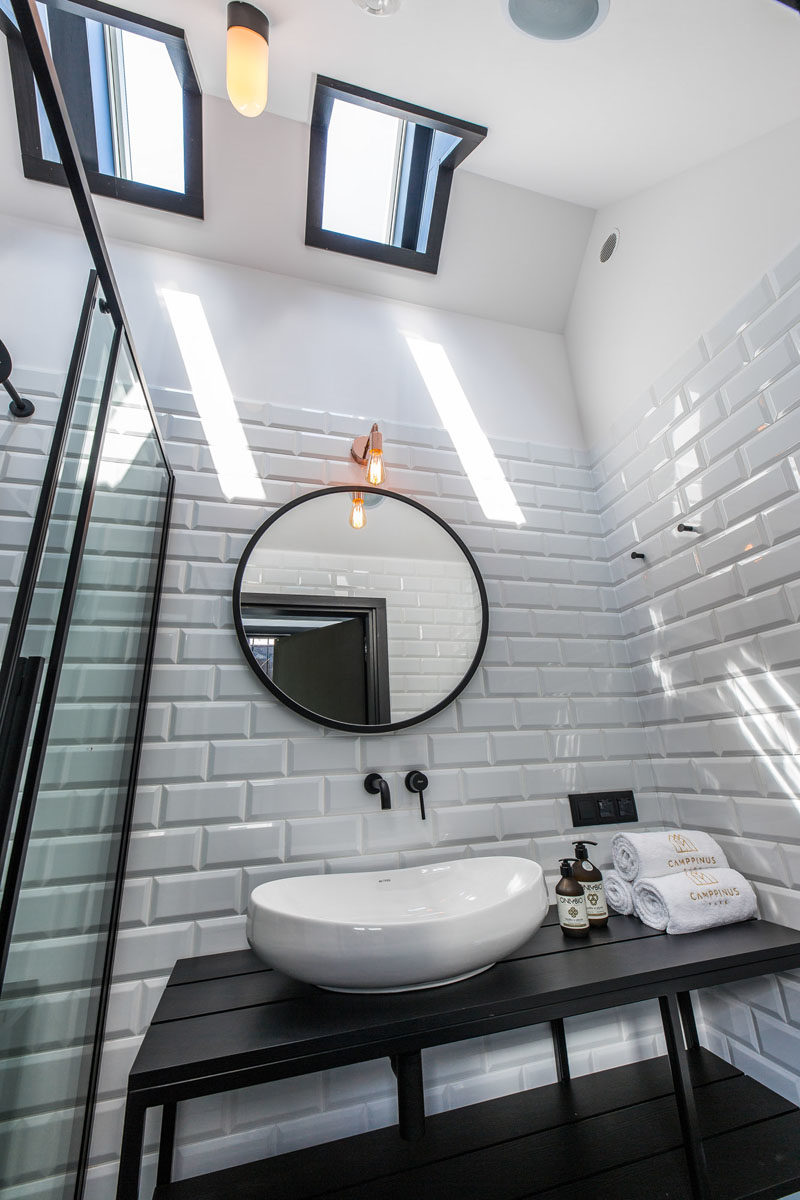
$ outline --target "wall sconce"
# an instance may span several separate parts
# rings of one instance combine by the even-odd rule
[[[380,486],[385,481],[382,446],[382,436],[376,423],[373,423],[369,436],[355,438],[350,451],[352,457],[359,465],[366,466],[366,480],[372,486]]]
[[[257,117],[266,108],[268,89],[269,22],[265,14],[252,5],[238,1],[227,4],[227,90],[230,101],[240,114],[249,117]]]
[[[366,521],[366,517],[364,505],[364,495],[360,492],[354,492],[352,495],[352,508],[349,520],[350,525],[356,530],[364,528]]]

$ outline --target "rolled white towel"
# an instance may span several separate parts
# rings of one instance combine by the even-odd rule
[[[604,874],[605,897],[615,911],[623,915],[631,915],[634,909],[632,885],[621,877],[617,871],[609,871]]]
[[[633,886],[633,901],[635,914],[648,926],[674,934],[688,933],[758,917],[756,894],[749,882],[738,872],[729,868],[701,871],[688,871],[668,876],[638,880]]]
[[[726,856],[716,841],[708,833],[691,830],[678,830],[641,833],[617,833],[611,840],[611,851],[615,869],[623,879],[632,882],[639,878],[650,878],[664,876],[688,870],[714,870],[728,867]]]

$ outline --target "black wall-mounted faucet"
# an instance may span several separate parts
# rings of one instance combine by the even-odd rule
[[[408,790],[418,794],[419,798],[421,817],[424,821],[426,818],[426,814],[424,802],[424,792],[429,783],[428,777],[421,770],[413,770],[408,772],[405,778],[405,784]]]
[[[391,801],[389,785],[383,777],[378,773],[371,773],[364,779],[364,786],[366,791],[373,795],[380,794],[381,798],[381,810],[387,810],[391,809]]]

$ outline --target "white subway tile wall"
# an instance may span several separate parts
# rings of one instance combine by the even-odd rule
[[[251,532],[279,505],[319,484],[353,484],[359,479],[349,459],[352,418],[240,404],[243,430],[253,451],[268,455],[267,507],[223,500],[191,395],[153,389],[178,481],[148,729],[114,986],[116,1025],[108,1034],[89,1195],[106,1196],[116,1168],[127,1072],[174,959],[245,946],[243,911],[255,885],[286,874],[395,867],[482,853],[513,853],[538,858],[554,882],[556,860],[570,849],[568,790],[650,785],[647,754],[600,524],[594,482],[583,451],[507,442],[497,448],[525,517],[521,529],[486,522],[443,430],[383,427],[389,486],[420,499],[449,522],[479,559],[491,601],[490,644],[484,663],[460,700],[426,724],[396,735],[359,738],[323,729],[281,706],[258,681],[243,658],[233,627],[231,593],[237,561]],[[187,1175],[394,1121],[394,1092],[386,1064],[369,1065],[181,1106],[176,1170]],[[554,1078],[552,1048],[544,1031],[536,1029],[426,1054],[429,1110],[448,1108]],[[633,1014],[610,1014],[575,1032],[575,1064],[578,1071],[652,1054],[658,1038],[657,1010],[653,1005]],[[392,787],[393,810],[382,813],[362,787],[369,770],[382,770]],[[429,773],[426,823],[402,779],[411,766]],[[641,799],[643,828],[662,824],[657,797],[651,787]],[[146,1177],[152,1182],[154,1144],[151,1139]]]
[[[657,794],[666,822],[705,829],[719,837],[732,864],[755,882],[763,916],[800,928],[800,470],[800,254],[796,250],[772,271],[630,412],[593,459],[619,612],[651,753],[652,781],[640,780],[640,795]],[[791,974],[702,993],[702,1009],[709,1046],[796,1103],[800,1100],[800,976]],[[628,486],[662,461],[664,442],[670,452],[641,488]],[[645,551],[645,563],[630,560],[633,548]],[[695,527],[694,532],[677,532],[680,521]]]

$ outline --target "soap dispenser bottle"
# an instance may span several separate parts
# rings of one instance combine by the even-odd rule
[[[555,889],[559,922],[564,936],[575,937],[584,937],[588,935],[589,927],[584,890],[580,883],[573,877],[572,862],[564,858],[561,862],[561,877]]]
[[[573,867],[573,876],[584,888],[588,921],[591,927],[602,927],[608,924],[608,910],[605,898],[601,872],[588,858],[587,843],[596,846],[596,842],[579,841],[574,843],[575,853],[575,861]]]

